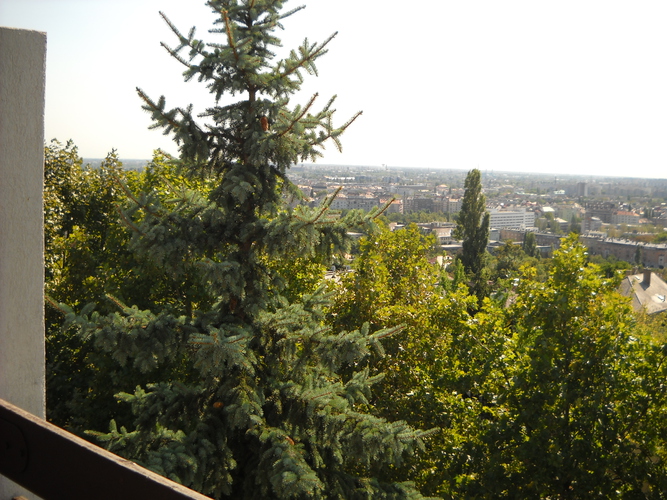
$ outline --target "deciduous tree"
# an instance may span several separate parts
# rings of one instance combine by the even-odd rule
[[[503,322],[508,328],[505,347],[507,378],[495,390],[485,424],[476,429],[474,441],[478,443],[470,453],[477,456],[468,462],[468,474],[458,477],[459,493],[470,497],[523,498],[662,497],[665,491],[664,416],[667,393],[663,384],[665,364],[664,349],[638,329],[629,303],[614,291],[618,281],[601,278],[595,265],[587,265],[585,250],[572,235],[557,250],[546,283],[534,280],[534,269],[526,268],[514,304],[507,312]]]
[[[442,278],[436,265],[429,262],[435,241],[432,235],[424,235],[414,223],[407,227],[392,232],[385,228],[360,242],[359,254],[353,265],[353,271],[342,276],[336,286],[333,303],[329,310],[329,319],[335,327],[349,329],[361,328],[366,322],[371,331],[381,331],[398,324],[404,326],[400,332],[387,339],[384,356],[371,366],[372,373],[384,375],[372,400],[373,413],[386,418],[398,418],[420,427],[425,422],[447,428],[429,438],[427,449],[412,456],[404,465],[391,471],[393,475],[407,474],[428,494],[439,494],[443,473],[447,473],[450,464],[442,462],[443,449],[460,437],[451,427],[452,412],[459,412],[458,400],[451,402],[451,392],[442,392],[442,379],[453,359],[450,343],[453,336],[459,334],[461,327],[469,317],[467,310],[474,298],[469,296],[465,286],[455,290],[451,285],[444,287],[437,285]]]
[[[54,140],[45,149],[45,277],[45,290],[49,301],[46,310],[47,396],[47,419],[80,435],[86,430],[107,427],[110,413],[125,426],[133,421],[129,407],[118,405],[114,395],[154,380],[136,369],[126,366],[122,367],[105,353],[99,351],[93,342],[76,335],[71,328],[63,328],[63,316],[54,305],[61,301],[77,309],[95,302],[97,311],[106,314],[117,310],[117,301],[129,302],[141,308],[157,304],[179,310],[192,310],[192,303],[201,304],[206,298],[194,284],[192,270],[181,277],[166,274],[148,258],[137,255],[128,246],[133,229],[124,224],[118,209],[127,199],[125,191],[128,185],[139,190],[152,188],[161,199],[170,201],[175,195],[173,185],[192,185],[204,193],[209,188],[203,182],[178,175],[168,157],[159,151],[141,172],[124,170],[115,152],[110,153],[97,169],[84,164],[71,140],[64,145]],[[165,373],[182,364],[182,359],[174,356],[161,366]]]

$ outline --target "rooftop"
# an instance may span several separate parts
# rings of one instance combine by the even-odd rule
[[[656,274],[646,270],[643,274],[639,274],[627,276],[623,281],[620,288],[620,292],[624,295],[632,298],[632,305],[635,310],[640,310],[645,309],[648,314],[655,314],[667,311],[667,284]]]

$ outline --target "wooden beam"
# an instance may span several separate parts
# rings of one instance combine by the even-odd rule
[[[45,500],[145,500],[149,499],[172,500],[209,500],[211,499],[92,444],[5,401],[0,398],[0,474],[29,490]]]

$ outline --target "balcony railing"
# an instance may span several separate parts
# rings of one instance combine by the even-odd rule
[[[211,500],[205,496],[141,467],[65,431],[5,401],[0,398],[0,474],[46,500],[154,500]]]

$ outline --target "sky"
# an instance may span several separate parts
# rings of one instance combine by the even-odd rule
[[[437,168],[667,178],[667,23],[667,3],[662,0],[625,1],[609,0],[565,0],[547,2],[531,0],[425,0],[415,3],[393,0],[289,0],[287,8],[306,4],[305,9],[284,20],[280,37],[286,50],[297,47],[305,38],[319,42],[338,31],[328,53],[318,61],[318,76],[308,76],[294,103],[304,103],[317,91],[322,107],[335,94],[338,125],[362,109],[363,115],[344,133],[342,154],[331,143],[319,163],[327,164]],[[161,41],[175,46],[175,38],[157,12],[163,11],[183,33],[196,25],[198,37],[217,42],[221,36],[207,32],[215,18],[203,0],[0,0],[0,25],[47,32],[47,63],[45,139],[73,140],[84,158],[104,157],[114,147],[121,158],[149,159],[157,147],[176,154],[176,144],[158,130],[149,130],[150,116],[143,110],[134,88],[139,87],[154,99],[165,95],[168,107],[194,104],[194,110],[202,110],[213,102],[202,83],[181,81],[183,67],[160,46]]]

